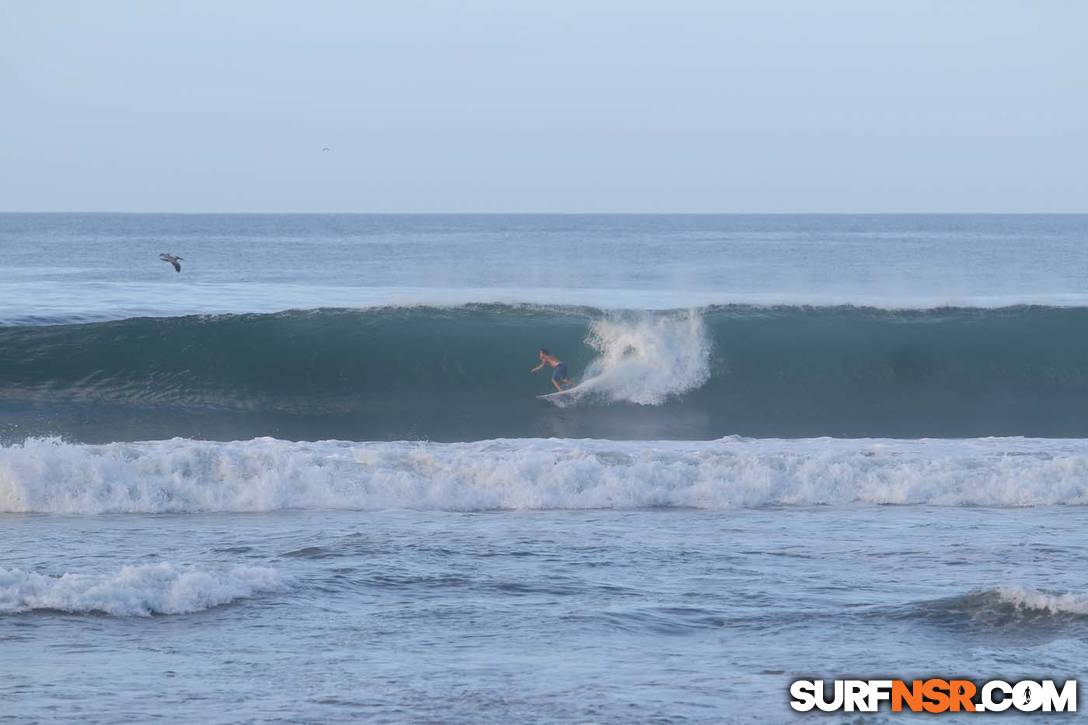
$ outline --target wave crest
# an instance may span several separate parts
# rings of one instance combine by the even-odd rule
[[[1020,610],[1041,612],[1057,615],[1061,614],[1088,615],[1088,595],[1083,594],[1069,593],[1056,594],[1028,588],[1016,587],[1005,587],[998,589],[994,592],[999,601],[1012,606]]]

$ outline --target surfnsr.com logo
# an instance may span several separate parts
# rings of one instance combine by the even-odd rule
[[[878,712],[886,702],[892,712],[912,712],[943,713],[947,712],[988,713],[1012,710],[1022,712],[1077,712],[1077,680],[1067,680],[1059,687],[1054,680],[1024,680],[1012,683],[1001,680],[993,680],[978,684],[969,679],[931,679],[906,681],[897,679],[838,680],[828,683],[823,680],[795,680],[790,687],[790,705],[795,711],[804,712],[815,710],[827,712]]]

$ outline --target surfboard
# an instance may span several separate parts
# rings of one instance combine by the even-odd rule
[[[580,383],[564,390],[535,396],[540,399],[555,401],[561,401],[571,397],[571,394],[577,391],[581,385]]]

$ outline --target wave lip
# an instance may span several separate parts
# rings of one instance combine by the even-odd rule
[[[18,569],[0,569],[0,615],[45,610],[79,613],[100,613],[115,616],[150,616],[156,614],[187,614],[205,610],[264,592],[280,590],[284,582],[275,570],[265,567],[239,566],[221,571],[164,563],[125,566],[115,575],[68,573],[55,577]]]
[[[378,510],[395,508],[448,511],[671,508],[722,509],[778,506],[921,504],[948,506],[1088,505],[1088,440],[1006,439],[931,440],[831,439],[726,439],[704,442],[657,441],[648,443],[560,439],[513,439],[445,444],[418,442],[294,442],[267,438],[227,443],[178,439],[156,442],[91,445],[39,439],[0,448],[0,512],[73,514],[242,512],[296,509]]]
[[[291,310],[334,308],[358,310],[401,308],[452,308],[479,305],[558,307],[566,306],[627,311],[650,311],[737,306],[760,307],[863,307],[890,311],[929,310],[952,307],[990,309],[1021,306],[1066,307],[1088,307],[1088,294],[1077,292],[1025,292],[1001,294],[980,294],[973,292],[930,294],[890,294],[861,291],[771,292],[713,289],[641,289],[594,287],[494,287],[370,286],[360,287],[286,283],[266,284],[215,282],[186,283],[183,279],[164,286],[161,282],[84,282],[74,288],[70,283],[45,280],[0,280],[0,326],[55,325],[112,321],[141,317],[182,317],[200,315],[278,314]]]

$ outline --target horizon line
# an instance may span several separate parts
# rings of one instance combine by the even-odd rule
[[[180,215],[201,216],[221,215],[278,216],[449,216],[1079,216],[1088,215],[1088,211],[862,211],[777,211],[773,212],[727,211],[252,211],[248,210],[232,211],[138,211],[104,210],[0,210],[3,215]]]

